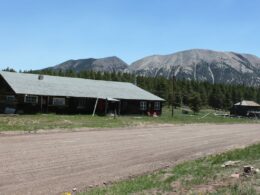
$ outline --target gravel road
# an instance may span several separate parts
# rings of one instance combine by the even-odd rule
[[[194,125],[165,125],[153,127],[148,127],[113,129],[73,132],[65,132],[38,134],[14,135],[0,135],[0,194],[8,195],[19,194],[34,195],[59,194],[66,191],[70,191],[75,187],[80,190],[92,185],[98,185],[145,173],[151,171],[168,166],[172,166],[184,160],[196,158],[208,154],[224,151],[236,147],[242,147],[260,141],[260,125],[256,124],[241,124],[223,125],[198,124]]]

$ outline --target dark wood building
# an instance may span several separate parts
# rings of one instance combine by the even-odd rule
[[[130,83],[121,82],[103,81],[86,79],[62,77],[42,75],[33,74],[17,73],[6,72],[0,71],[0,113],[16,113],[20,114],[27,113],[60,113],[71,114],[75,113],[90,114],[97,113],[95,114],[104,115],[109,113],[113,113],[125,115],[129,114],[160,115],[162,106],[163,99],[148,92]]]
[[[237,116],[252,117],[260,117],[260,105],[253,101],[248,101],[244,100],[242,101],[237,103],[233,105],[233,106],[230,111],[230,114],[233,115]]]

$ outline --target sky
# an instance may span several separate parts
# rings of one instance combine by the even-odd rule
[[[0,69],[10,67],[21,70],[39,69],[55,65],[70,59],[97,58],[112,56],[117,56],[129,64],[143,57],[156,54],[169,54],[179,51],[196,48],[209,49],[220,51],[230,51],[253,54],[260,57],[260,0],[255,0],[0,0]]]

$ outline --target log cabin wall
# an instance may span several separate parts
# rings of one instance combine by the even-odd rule
[[[130,114],[136,115],[134,114],[143,115],[151,115],[155,114],[157,115],[161,115],[162,109],[162,103],[160,102],[155,101],[137,100],[121,100],[120,105],[121,114],[124,115]]]
[[[0,113],[3,113],[6,107],[15,107],[17,103],[16,95],[7,83],[0,74]]]

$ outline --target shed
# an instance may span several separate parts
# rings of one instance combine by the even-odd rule
[[[237,103],[233,105],[233,106],[230,111],[231,116],[232,115],[248,117],[260,117],[260,105],[257,103],[253,101],[244,100],[242,101]]]

